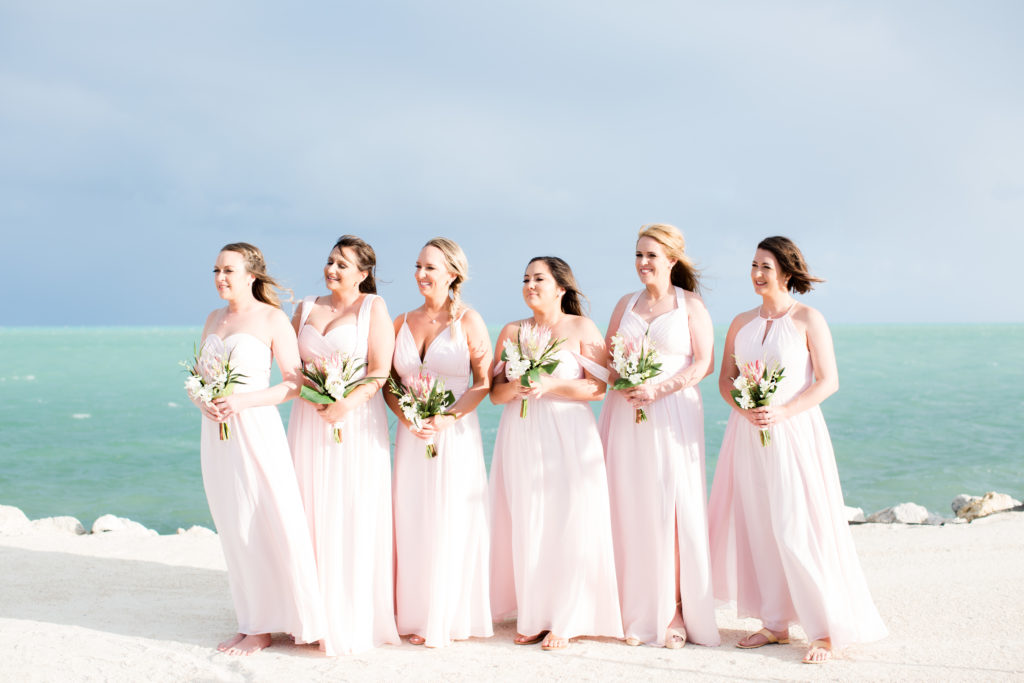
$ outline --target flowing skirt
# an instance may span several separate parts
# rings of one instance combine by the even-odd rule
[[[678,582],[682,617],[689,641],[708,646],[719,645],[720,635],[716,624],[707,525],[704,454],[703,409],[699,390],[692,388],[664,397],[645,409],[649,420],[636,425],[635,410],[619,391],[609,391],[601,414],[600,431],[605,442],[617,573],[625,635],[661,647],[676,611],[676,591]]]
[[[399,633],[420,635],[428,647],[444,646],[455,640],[493,635],[488,582],[489,532],[487,513],[487,477],[477,414],[473,411],[434,438],[438,456],[430,460],[425,456],[426,443],[399,424],[395,456],[394,487],[397,621]]]
[[[317,641],[325,632],[325,623],[311,545],[283,425],[275,406],[249,408],[228,420],[231,439],[220,441],[218,424],[203,417],[201,432],[201,464],[204,488],[226,561],[230,588],[238,622],[238,631],[246,635],[279,632],[289,633],[300,643]]]
[[[719,599],[736,601],[739,616],[759,618],[771,630],[783,630],[798,622],[810,640],[831,637],[834,648],[883,638],[887,633],[869,593],[845,515],[845,509],[829,433],[819,407],[811,408],[771,428],[771,443],[765,448],[759,442],[759,431],[734,410],[729,419],[717,467],[709,505],[710,536],[715,594]]]
[[[312,404],[301,400],[294,402],[288,433],[316,560],[317,570],[327,618],[327,636],[323,641],[327,655],[358,653],[383,644],[399,644],[394,615],[393,554],[389,436],[384,402],[379,393],[347,415],[342,428],[342,444],[335,443],[330,426],[320,418]]]
[[[495,618],[504,619],[518,612],[518,632],[528,636],[547,630],[566,638],[582,635],[622,637],[622,624],[617,591],[611,531],[607,483],[602,446],[591,409],[586,403],[551,398],[530,401],[528,418],[519,418],[520,403],[517,399],[506,405],[501,419],[491,469],[492,526],[491,598]]]

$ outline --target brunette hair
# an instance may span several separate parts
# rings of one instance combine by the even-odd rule
[[[757,248],[767,250],[773,254],[782,274],[788,276],[787,290],[803,294],[813,289],[813,284],[826,281],[810,274],[808,267],[801,251],[789,238],[782,236],[772,236],[764,239],[759,243]]]
[[[650,238],[661,244],[669,258],[676,259],[676,263],[671,270],[670,279],[673,285],[695,293],[700,293],[700,275],[693,262],[685,252],[685,240],[680,230],[671,224],[654,223],[642,226],[638,234],[637,240],[644,237]]]
[[[358,288],[360,292],[377,294],[375,279],[376,256],[372,247],[359,237],[347,234],[340,237],[332,248],[340,251],[345,247],[351,248],[356,256],[356,267],[361,271],[366,271],[367,275],[360,283]]]
[[[464,306],[461,300],[460,291],[462,285],[468,277],[468,261],[462,249],[455,241],[442,237],[436,237],[429,240],[423,247],[431,246],[438,249],[444,257],[446,266],[449,272],[455,276],[449,287],[449,300],[448,305],[449,313],[454,320],[460,308]]]
[[[242,242],[226,244],[220,251],[230,251],[238,253],[243,257],[247,272],[255,277],[252,285],[252,293],[255,299],[278,308],[281,307],[281,293],[287,293],[289,302],[292,298],[292,290],[283,287],[272,277],[267,273],[265,259],[260,249],[252,244]]]
[[[531,259],[528,265],[538,261],[543,261],[548,267],[557,284],[564,289],[565,293],[561,300],[561,311],[574,315],[585,316],[584,301],[589,302],[580,290],[573,273],[567,262],[557,256],[539,256]]]

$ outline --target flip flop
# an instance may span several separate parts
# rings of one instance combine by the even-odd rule
[[[667,633],[665,644],[666,649],[679,649],[685,646],[687,637],[685,629],[670,628]]]
[[[550,639],[559,643],[558,645],[552,645],[546,637],[544,642],[542,643],[541,648],[545,651],[556,651],[568,649],[569,639],[556,636],[552,636],[549,634]]]
[[[762,647],[766,645],[775,644],[788,644],[789,642],[788,636],[780,639],[775,636],[772,632],[765,628],[763,628],[758,631],[747,636],[744,640],[753,635],[762,635],[766,640],[766,642],[757,644],[751,644],[745,645],[738,641],[735,647],[743,649],[754,649]]]
[[[417,635],[410,635],[408,638],[408,642],[413,645],[423,645],[426,639],[421,636]]]

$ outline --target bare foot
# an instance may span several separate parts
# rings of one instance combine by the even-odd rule
[[[831,643],[829,638],[827,638],[813,641],[802,661],[809,664],[819,664],[829,661],[832,657]]]
[[[410,644],[415,645],[423,645],[426,639],[419,635],[414,635],[409,636],[408,640]]]
[[[247,656],[259,651],[267,647],[271,644],[271,638],[270,634],[258,634],[254,635],[246,635],[238,642],[234,646],[227,649],[226,653],[230,655],[241,656]]]
[[[542,650],[548,651],[563,650],[567,649],[569,643],[568,639],[556,635],[552,633],[548,633],[541,645]]]
[[[218,644],[217,649],[219,651],[224,652],[238,643],[245,638],[244,634],[239,633],[231,638]]]
[[[761,630],[750,634],[736,644],[737,647],[745,649],[752,649],[771,644],[788,644],[788,631],[775,632],[763,627]]]
[[[686,632],[684,628],[680,627],[678,628],[669,628],[666,633],[665,643],[665,647],[669,649],[678,649],[683,647],[686,642]]]

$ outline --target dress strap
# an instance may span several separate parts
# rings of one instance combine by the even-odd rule
[[[360,307],[357,317],[357,326],[358,334],[360,339],[365,339],[368,333],[369,328],[370,308],[372,302],[378,295],[369,293],[364,298],[363,302]]]
[[[301,309],[301,314],[299,327],[300,331],[305,324],[315,304],[316,296],[314,295],[304,297],[300,305]]]
[[[623,313],[624,316],[626,312],[632,312],[640,296],[644,290],[639,290],[633,294],[628,303],[626,309]]]
[[[581,366],[585,370],[601,381],[607,383],[610,375],[609,370],[596,362],[574,351],[570,351],[575,359]]]

